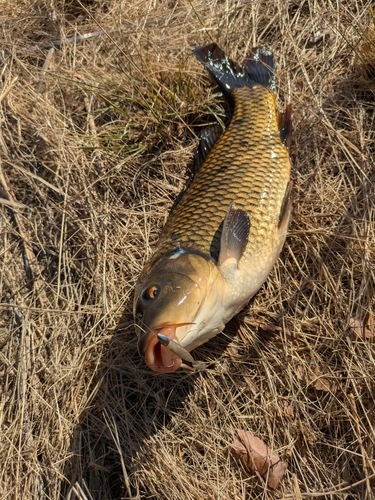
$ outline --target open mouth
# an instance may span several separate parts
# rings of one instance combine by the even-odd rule
[[[157,338],[157,334],[161,333],[168,337],[171,341],[175,338],[176,326],[167,326],[153,331],[148,337],[146,341],[149,339],[144,353],[145,361],[149,368],[160,373],[169,373],[177,370],[182,365],[182,359],[169,349],[163,346]]]

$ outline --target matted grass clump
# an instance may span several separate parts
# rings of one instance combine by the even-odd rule
[[[362,1],[164,1],[7,1],[1,11],[0,168],[0,498],[5,499],[297,499],[374,499],[375,486],[375,352],[374,313],[375,205],[374,130],[375,34],[370,2]],[[195,351],[193,356],[209,364],[205,373],[178,372],[165,376],[151,372],[137,353],[131,308],[134,284],[152,250],[172,203],[188,177],[199,133],[205,125],[225,119],[226,108],[222,97],[191,53],[192,47],[215,41],[235,60],[242,60],[248,48],[258,44],[273,48],[278,65],[280,111],[290,102],[294,110],[294,136],[291,150],[295,196],[291,226],[285,247],[267,282],[245,310],[227,326],[224,333]],[[237,429],[251,432],[277,453],[288,468],[279,486],[272,491],[261,476],[247,468],[233,451],[233,437]]]

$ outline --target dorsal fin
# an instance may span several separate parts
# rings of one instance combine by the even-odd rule
[[[213,147],[223,132],[222,127],[218,124],[208,127],[201,132],[200,137],[200,141],[194,158],[193,173],[196,174],[207,157]]]

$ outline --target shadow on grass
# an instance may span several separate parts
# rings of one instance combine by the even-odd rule
[[[169,424],[173,416],[184,411],[184,402],[193,389],[197,377],[205,377],[205,372],[191,372],[180,370],[171,374],[158,374],[149,370],[137,352],[137,340],[133,326],[129,325],[128,329],[114,333],[103,352],[99,368],[92,383],[91,389],[95,394],[89,406],[82,414],[79,425],[75,429],[70,449],[70,459],[65,468],[66,480],[62,490],[62,498],[98,499],[144,498],[151,493],[144,490],[145,485],[139,485],[135,475],[137,467],[133,462],[139,451],[143,456],[142,449],[156,432]],[[237,329],[238,321],[233,319],[227,326],[225,335],[221,335],[194,351],[194,358],[208,362],[208,371],[226,348]],[[120,324],[128,318],[122,317]]]

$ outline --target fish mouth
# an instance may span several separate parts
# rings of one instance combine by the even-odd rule
[[[178,324],[174,325],[170,324],[154,329],[145,336],[140,338],[139,346],[138,347],[141,355],[143,355],[147,366],[152,370],[161,373],[168,373],[176,371],[182,365],[182,359],[170,350],[162,345],[158,339],[157,334],[162,334],[166,336],[172,341],[175,337]]]

